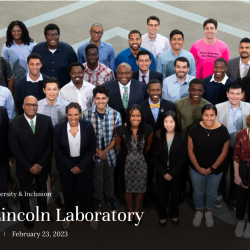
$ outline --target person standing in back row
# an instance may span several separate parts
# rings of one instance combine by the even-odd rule
[[[194,43],[191,48],[190,51],[193,55],[196,63],[196,77],[202,79],[206,78],[208,76],[213,74],[214,63],[217,58],[223,58],[227,61],[229,60],[230,56],[230,52],[228,47],[227,44],[216,38],[217,28],[218,24],[216,20],[211,18],[209,18],[203,23],[204,35],[205,33],[205,38],[199,40]]]

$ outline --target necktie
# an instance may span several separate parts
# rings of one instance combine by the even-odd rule
[[[128,105],[128,87],[126,86],[122,86],[124,87],[124,91],[122,101],[124,109],[127,109]]]
[[[142,82],[146,83],[145,80],[146,75],[142,75]]]
[[[32,119],[30,122],[31,125],[30,125],[33,132],[35,135],[35,130],[34,121]]]
[[[150,104],[150,107],[151,109],[155,107],[160,108],[160,103],[157,104],[153,105],[155,104]]]
[[[247,68],[248,65],[245,65],[243,72],[243,76],[244,78],[247,74],[249,70],[248,66]]]

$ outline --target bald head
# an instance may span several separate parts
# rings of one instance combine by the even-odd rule
[[[93,27],[98,27],[102,28],[103,31],[103,26],[99,23],[94,23],[91,27],[91,31]]]
[[[118,80],[121,84],[126,85],[131,81],[132,75],[132,69],[130,65],[126,63],[121,63],[117,68],[117,78]]]
[[[38,101],[36,97],[32,96],[27,96],[24,100],[23,107],[24,113],[29,119],[33,119],[35,116],[37,112],[38,108]]]

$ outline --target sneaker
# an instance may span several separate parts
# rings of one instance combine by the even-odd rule
[[[95,212],[99,212],[101,208],[101,205],[103,200],[95,200],[94,202],[94,206]]]
[[[205,214],[206,226],[209,227],[213,227],[214,226],[214,222],[212,214],[212,211],[206,211]]]
[[[250,223],[247,223],[247,225],[244,232],[243,236],[245,239],[249,239],[250,237]]]
[[[235,236],[239,238],[242,238],[244,230],[244,222],[239,222],[238,220],[235,230]]]
[[[116,212],[117,211],[117,207],[115,202],[114,199],[107,199],[107,204],[111,212]]]
[[[217,208],[220,208],[222,206],[223,198],[222,196],[217,196],[217,198],[214,206]]]
[[[199,211],[196,211],[195,215],[194,216],[193,222],[193,226],[198,227],[201,225],[201,221],[203,217],[203,212]]]
[[[230,203],[234,211],[235,210],[236,212],[236,208],[237,202],[236,200],[230,200]]]

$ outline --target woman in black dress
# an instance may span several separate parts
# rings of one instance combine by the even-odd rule
[[[159,220],[160,227],[165,227],[166,223],[167,214],[166,205],[167,194],[171,192],[171,206],[170,210],[169,215],[174,225],[178,225],[179,223],[178,214],[179,216],[179,202],[181,183],[181,178],[182,168],[186,158],[187,148],[187,136],[182,132],[178,122],[177,116],[174,111],[167,111],[163,116],[163,120],[161,125],[161,129],[156,132],[152,146],[152,159],[154,162],[156,169],[156,190],[158,201]]]
[[[128,207],[129,212],[139,212],[145,191],[146,191],[147,173],[148,160],[147,153],[150,149],[153,136],[153,129],[149,126],[143,123],[143,112],[142,108],[138,105],[133,105],[127,109],[127,123],[122,125],[118,127],[116,131],[117,135],[116,140],[117,147],[120,153],[119,164],[121,180],[121,187],[125,192],[125,196]],[[133,207],[133,196],[134,192],[136,195],[136,204],[134,209]],[[132,218],[128,218],[128,223],[132,224]],[[135,215],[134,220],[138,224],[138,219]]]

